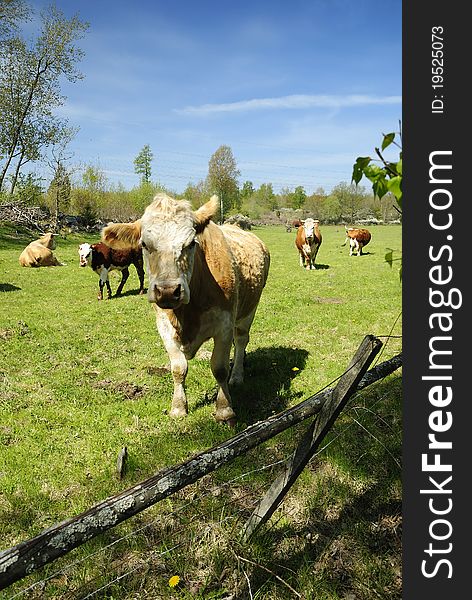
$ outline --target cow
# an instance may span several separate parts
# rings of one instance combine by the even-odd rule
[[[21,266],[28,267],[59,266],[64,266],[64,263],[60,262],[54,255],[52,251],[55,249],[56,245],[54,238],[57,234],[51,233],[46,233],[38,239],[30,243],[22,252],[19,257],[19,262]]]
[[[297,231],[295,242],[295,244],[299,252],[300,260],[300,266],[304,267],[308,270],[315,269],[315,262],[318,251],[322,241],[322,236],[319,227],[319,221],[311,218],[308,218],[302,222]]]
[[[349,255],[352,256],[355,250],[358,256],[362,256],[362,249],[369,243],[371,239],[371,235],[370,231],[366,229],[356,228],[349,228],[345,227],[346,233],[346,238],[344,243],[342,246],[346,245],[347,241],[349,241],[350,249]]]
[[[187,200],[178,201],[163,193],[158,193],[146,209],[142,218],[132,223],[112,224],[102,229],[102,240],[115,249],[125,244],[132,244],[135,248],[142,247],[149,280],[148,299],[155,311],[157,328],[169,357],[174,386],[170,417],[180,417],[188,414],[188,405],[185,390],[185,382],[189,361],[205,341],[211,338],[215,341],[210,362],[213,375],[218,385],[215,419],[233,426],[237,419],[232,407],[229,386],[243,383],[245,350],[249,340],[249,332],[268,274],[270,259],[269,251],[261,240],[252,233],[230,224],[217,225],[211,220],[218,210],[220,201],[216,195],[194,212]],[[230,350],[234,342],[233,368],[230,375]]]
[[[110,299],[112,295],[109,279],[109,272],[112,270],[120,270],[122,274],[121,280],[116,292],[116,296],[120,295],[125,284],[129,276],[129,266],[133,263],[137,271],[140,283],[139,294],[144,294],[144,271],[142,251],[141,249],[131,247],[118,250],[114,250],[102,242],[94,244],[84,243],[80,244],[78,249],[80,266],[85,268],[88,264],[99,276],[99,289],[98,300],[103,300],[103,289],[106,284],[107,290],[107,299]]]

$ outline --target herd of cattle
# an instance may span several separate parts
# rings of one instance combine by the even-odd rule
[[[107,298],[112,297],[108,273],[114,269],[121,270],[122,276],[116,295],[120,295],[129,274],[129,265],[134,264],[140,281],[139,293],[144,294],[144,264],[148,275],[147,297],[155,311],[157,328],[169,357],[174,385],[171,416],[182,416],[188,413],[185,385],[189,359],[193,358],[202,344],[211,338],[215,341],[210,361],[213,375],[218,384],[216,400],[216,420],[234,425],[236,417],[232,407],[229,386],[242,383],[245,351],[249,338],[249,332],[269,272],[270,254],[264,243],[252,233],[230,224],[216,225],[212,219],[219,208],[218,196],[214,196],[195,212],[187,201],[178,201],[165,194],[158,194],[139,220],[131,223],[111,223],[102,230],[101,241],[95,244],[82,243],[79,247],[79,264],[83,267],[90,266],[99,276],[99,300],[103,299],[103,288],[107,287]],[[315,269],[315,262],[322,240],[319,221],[309,218],[298,223],[295,244],[300,255],[300,265],[308,270]],[[55,247],[54,234],[49,233],[28,245],[19,257],[20,265],[33,267],[62,265],[53,254]],[[346,228],[346,239],[350,244],[350,254],[362,255],[362,249],[370,242],[371,234],[367,229]],[[234,343],[234,364],[230,370],[230,351]]]

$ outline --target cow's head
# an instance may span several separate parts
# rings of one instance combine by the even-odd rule
[[[121,224],[111,224],[103,229],[102,240],[114,249],[132,246],[136,248],[141,247],[149,279],[148,300],[165,309],[175,309],[190,301],[190,282],[193,271],[197,235],[202,232],[217,211],[219,204],[217,196],[212,196],[210,200],[194,212],[187,201],[178,201],[164,194],[158,194],[146,209],[142,218],[133,223]]]
[[[79,245],[78,251],[79,255],[79,263],[81,267],[86,267],[91,257],[92,249],[91,245],[87,243],[84,243]]]
[[[53,238],[58,234],[51,233],[49,232],[40,237],[38,241],[44,246],[50,250],[54,250],[56,247],[55,239]]]
[[[314,237],[314,233],[315,227],[319,222],[311,218],[304,219],[306,220],[301,221],[305,231],[306,240],[310,243],[313,241]]]

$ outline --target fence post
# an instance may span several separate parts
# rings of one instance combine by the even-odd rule
[[[320,443],[330,429],[351,396],[356,389],[359,382],[370,364],[379,351],[382,345],[380,341],[373,336],[367,335],[364,339],[345,372],[341,377],[320,411],[314,418],[291,457],[286,462],[283,471],[273,483],[247,521],[242,531],[243,540],[247,540],[258,527],[267,521],[279,505],[318,448]]]

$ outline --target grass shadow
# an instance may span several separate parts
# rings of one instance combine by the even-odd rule
[[[7,283],[0,283],[0,292],[5,292],[18,291],[23,289],[15,285]]]
[[[144,294],[140,294],[139,289],[140,288],[128,290],[121,292],[121,294],[117,296],[115,291],[112,295],[111,300],[118,299],[122,297],[132,296],[136,296],[140,295],[145,296],[146,292],[147,292],[147,288],[144,288]]]
[[[299,398],[303,393],[291,390],[291,382],[305,366],[309,353],[305,349],[280,346],[263,347],[247,354],[245,364],[245,381],[243,385],[231,389],[234,408],[238,416],[238,420],[250,424],[266,418],[285,409],[295,399]]]

